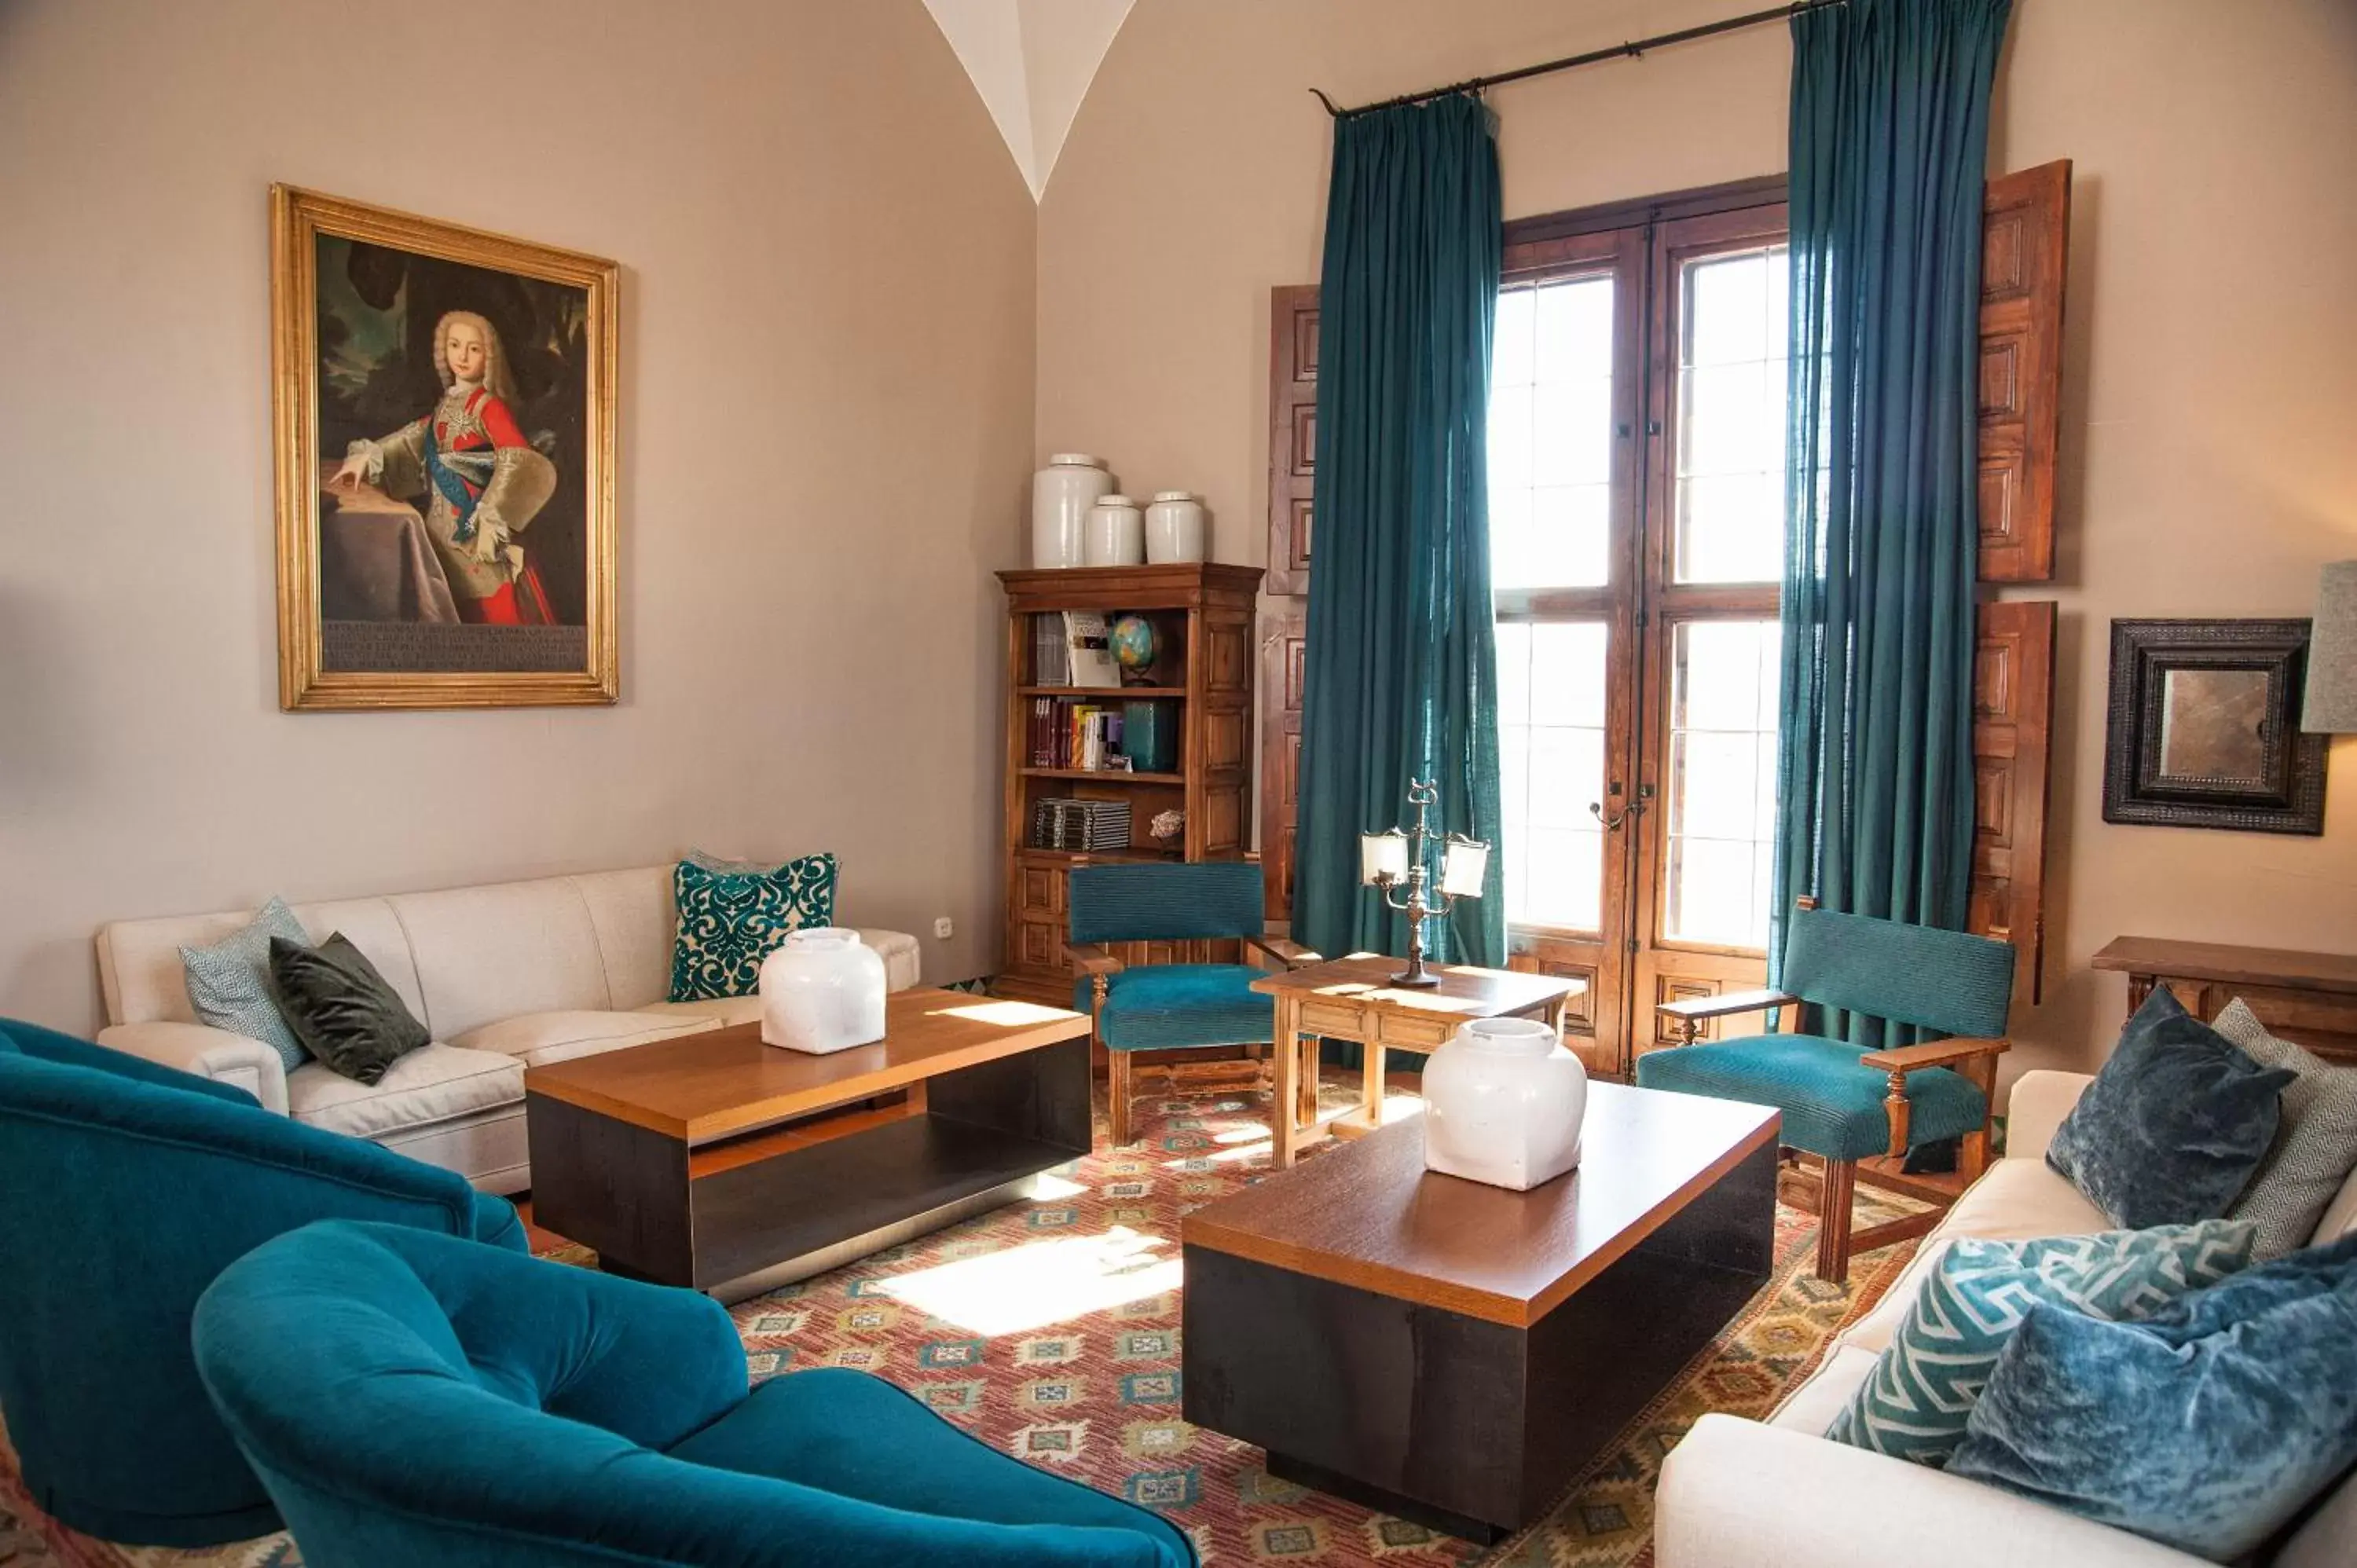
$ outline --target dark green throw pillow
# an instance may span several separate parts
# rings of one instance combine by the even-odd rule
[[[311,1055],[339,1073],[368,1085],[379,1082],[394,1060],[430,1041],[429,1031],[406,1008],[400,997],[364,955],[338,931],[314,949],[276,936],[269,943],[272,992],[286,1023]]]

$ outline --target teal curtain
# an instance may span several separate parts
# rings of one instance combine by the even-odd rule
[[[1441,798],[1434,823],[1495,845],[1501,828],[1494,650],[1486,493],[1487,415],[1492,328],[1503,245],[1493,122],[1479,100],[1461,95],[1340,119],[1336,124],[1320,296],[1315,556],[1310,585],[1297,831],[1294,939],[1323,952],[1406,951],[1405,921],[1360,884],[1358,834],[1405,822],[1410,779],[1437,779]],[[1485,897],[1460,903],[1429,935],[1437,956],[1501,968],[1506,955],[1500,855],[1492,854]]]
[[[1778,955],[1793,898],[1811,893],[1827,908],[1952,929],[1964,926],[1973,843],[1972,695],[1975,604],[1977,311],[1988,101],[2009,0],[1852,0],[1794,16],[1790,130],[1791,355],[1778,832],[1770,952]],[[1855,1016],[1828,1025],[1862,1043],[1878,1043],[1878,1023]]]

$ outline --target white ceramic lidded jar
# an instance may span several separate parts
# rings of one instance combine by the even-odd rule
[[[1121,494],[1104,494],[1090,507],[1083,532],[1082,564],[1092,567],[1142,564],[1145,560],[1143,515],[1132,499]]]
[[[1425,1149],[1426,1169],[1518,1191],[1529,1190],[1577,1166],[1588,1084],[1583,1065],[1558,1039],[1553,1026],[1523,1017],[1469,1020],[1426,1061],[1423,1078]]]
[[[1086,454],[1060,453],[1052,455],[1048,467],[1035,473],[1032,498],[1032,565],[1039,568],[1070,568],[1083,564],[1082,530],[1090,506],[1114,487],[1103,459]]]
[[[865,946],[856,929],[828,927],[794,930],[762,962],[759,975],[762,1007],[761,1037],[766,1044],[813,1054],[825,1054],[882,1040],[886,1033],[887,972],[881,956]]]
[[[1153,564],[1200,562],[1206,558],[1205,511],[1200,502],[1190,491],[1168,490],[1156,493],[1145,514],[1145,535],[1146,560]]]

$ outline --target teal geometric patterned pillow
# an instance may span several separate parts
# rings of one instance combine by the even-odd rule
[[[2257,1229],[2249,1222],[2212,1219],[2193,1224],[2010,1242],[1958,1238],[1935,1265],[1871,1374],[1824,1434],[1830,1439],[1936,1467],[1943,1467],[1964,1441],[1971,1412],[2008,1341],[2033,1304],[2041,1303],[2111,1321],[2134,1321],[2193,1291],[2214,1283],[2249,1263]]]
[[[282,899],[274,897],[262,908],[252,923],[209,947],[179,947],[188,993],[194,1012],[201,1023],[264,1042],[276,1051],[290,1072],[311,1058],[285,1021],[269,987],[270,940],[274,935],[307,947],[309,936]]]
[[[837,866],[831,853],[790,861],[772,869],[742,872],[716,870],[685,859],[674,870],[674,888],[678,919],[669,1000],[683,1002],[756,994],[760,961],[793,930],[832,925]]]

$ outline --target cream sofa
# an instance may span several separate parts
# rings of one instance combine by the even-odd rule
[[[530,1187],[522,1079],[526,1068],[741,1023],[759,1016],[758,997],[674,1004],[667,1002],[676,920],[671,864],[594,874],[298,906],[294,911],[315,941],[339,930],[366,955],[432,1034],[433,1043],[400,1058],[376,1086],[363,1085],[312,1060],[288,1072],[270,1046],[197,1023],[187,994],[178,948],[218,940],[252,919],[253,910],[116,922],[99,931],[96,943],[109,1026],[98,1035],[101,1044],[242,1087],[269,1109],[328,1130],[366,1138],[462,1175],[482,1190],[511,1194]],[[861,937],[883,956],[893,990],[918,983],[920,955],[914,937],[868,929]]]
[[[2090,1079],[2083,1075],[2033,1070],[2011,1092],[2007,1154],[1964,1195],[1877,1307],[1839,1337],[1818,1369],[1764,1424],[1725,1414],[1705,1414],[1665,1460],[1656,1497],[1656,1568],[2186,1568],[2203,1560],[2022,1498],[1921,1466],[1823,1439],[1822,1434],[1867,1376],[1946,1240],[1960,1235],[2009,1240],[2109,1230],[2104,1216],[2042,1159],[2050,1137]],[[2267,1562],[2268,1568],[2344,1568],[2357,1561],[2357,1478],[2346,1478]],[[2315,1240],[2328,1241],[2357,1230],[2357,1175],[2352,1175],[2319,1224]]]

